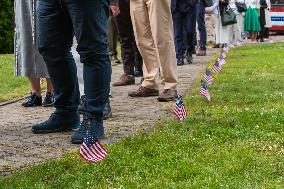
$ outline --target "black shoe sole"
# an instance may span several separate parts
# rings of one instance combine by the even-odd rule
[[[36,130],[32,129],[32,133],[37,134],[42,134],[55,133],[66,132],[73,131],[79,128],[79,124],[76,125],[70,128],[66,129],[61,128],[57,129],[47,130]]]
[[[71,138],[71,143],[74,144],[82,144],[83,143],[83,139],[76,140],[72,140]],[[102,140],[108,138],[104,135],[96,138],[99,140]]]
[[[53,107],[55,105],[53,104],[42,104],[43,107]]]
[[[36,104],[28,105],[24,105],[22,104],[23,107],[27,108],[32,107],[36,107],[44,105],[42,104]]]

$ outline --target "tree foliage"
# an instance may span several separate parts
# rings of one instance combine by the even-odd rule
[[[14,26],[14,22],[13,5],[13,1],[11,0],[0,0],[0,54],[7,53],[12,53],[13,51],[13,44]]]

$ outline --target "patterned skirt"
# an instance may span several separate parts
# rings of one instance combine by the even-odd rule
[[[40,78],[47,78],[48,76],[47,70],[43,59],[39,53],[37,49],[37,30],[38,30],[36,22],[36,0],[14,0],[15,18],[15,36],[14,40],[15,60],[15,68],[14,70],[15,76],[22,76]]]
[[[257,8],[253,8],[249,7],[246,12],[245,14],[244,29],[246,31],[252,31],[257,32],[261,30],[260,24],[258,16],[258,10]]]

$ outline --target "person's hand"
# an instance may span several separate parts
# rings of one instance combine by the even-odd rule
[[[117,5],[111,5],[110,7],[112,14],[114,17],[118,15],[120,12],[119,6]]]
[[[211,14],[213,11],[212,7],[207,7],[206,6],[205,11],[207,14]]]

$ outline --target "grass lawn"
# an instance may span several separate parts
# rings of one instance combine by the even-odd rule
[[[199,81],[197,81],[196,87],[192,93],[187,96],[185,101],[190,114],[183,124],[171,119],[158,123],[156,129],[147,134],[141,133],[134,137],[126,138],[115,144],[106,147],[111,155],[98,164],[90,164],[82,160],[76,152],[71,152],[56,161],[49,161],[41,165],[14,172],[12,176],[0,179],[0,188],[127,188],[199,188],[233,189],[253,188],[257,189],[268,188],[284,188],[284,70],[284,42],[270,45],[247,46],[231,50],[221,73],[214,78],[214,82],[210,89],[213,102],[207,103],[199,94]]]
[[[0,102],[6,101],[15,98],[23,96],[29,93],[30,91],[29,85],[27,79],[24,77],[15,77],[14,74],[14,55],[5,55],[1,54],[0,57]]]

